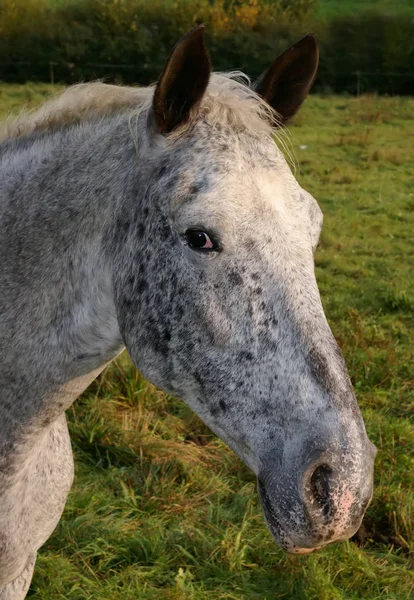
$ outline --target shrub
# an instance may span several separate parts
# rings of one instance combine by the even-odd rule
[[[388,16],[372,13],[315,21],[316,0],[151,0],[70,0],[66,2],[46,0],[0,0],[0,79],[12,81],[49,80],[52,61],[55,80],[70,82],[106,76],[110,80],[147,84],[156,80],[171,48],[182,34],[198,23],[205,23],[208,45],[215,70],[242,69],[254,78],[281,52],[298,38],[312,29],[317,33],[321,48],[321,60],[316,89],[340,92],[375,91],[382,93],[414,93],[414,23],[405,15]]]

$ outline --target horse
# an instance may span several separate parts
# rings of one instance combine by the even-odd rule
[[[39,108],[7,120],[0,132],[0,600],[23,600],[29,588],[37,553],[59,522],[73,479],[73,459],[64,411],[125,347],[137,368],[156,386],[184,400],[256,475],[265,520],[277,543],[291,554],[307,554],[337,540],[348,539],[357,530],[372,495],[375,446],[369,441],[344,360],[325,317],[314,273],[314,255],[324,217],[315,199],[298,184],[277,142],[283,142],[284,127],[302,105],[314,80],[319,62],[316,38],[310,33],[277,58],[254,84],[240,73],[212,73],[202,25],[188,32],[174,47],[156,85],[136,89],[97,82],[74,85]]]

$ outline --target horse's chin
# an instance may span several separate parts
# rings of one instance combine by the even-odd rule
[[[297,547],[285,548],[285,549],[288,554],[301,555],[307,555],[323,548],[325,547],[323,546],[318,546],[320,547],[310,548],[301,548]]]
[[[281,536],[274,536],[276,543],[281,546],[284,551],[288,554],[293,555],[307,555],[317,551],[325,548],[327,544],[321,543],[316,546],[306,547],[302,547],[298,545],[295,545],[288,535],[284,531]]]

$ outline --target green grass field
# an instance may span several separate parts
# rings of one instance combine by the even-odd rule
[[[138,374],[125,355],[120,357],[68,411],[76,465],[76,480],[60,524],[40,553],[29,597],[38,600],[152,600],[285,599],[298,600],[405,599],[414,598],[414,566],[409,557],[413,548],[414,412],[414,167],[414,98],[352,98],[311,96],[291,130],[299,181],[318,199],[326,217],[316,260],[317,277],[328,319],[345,355],[371,440],[378,446],[375,477],[375,495],[357,540],[331,546],[309,557],[289,557],[276,546],[264,524],[252,473],[215,437],[182,402],[157,391]],[[0,89],[0,112],[19,108],[25,101],[38,102],[52,90],[47,85],[3,85]]]

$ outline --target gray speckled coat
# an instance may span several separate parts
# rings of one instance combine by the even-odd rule
[[[315,75],[314,42],[306,37],[264,75],[253,90],[229,77],[211,75],[200,27],[195,29],[176,46],[155,89],[137,92],[135,112],[132,92],[99,84],[76,90],[45,110],[46,118],[34,125],[36,115],[22,124],[0,144],[0,600],[22,600],[27,592],[38,548],[46,541],[59,520],[73,477],[73,462],[64,411],[124,346],[145,376],[165,390],[181,397],[256,473],[266,521],[277,541],[290,552],[305,553],[335,540],[349,537],[358,527],[371,494],[373,454],[341,355],[325,318],[314,276],[313,255],[323,220],[314,198],[299,186],[272,138],[267,101],[286,121],[300,105]],[[75,97],[80,112],[82,92],[91,95],[80,118],[61,107]],[[107,93],[119,98],[116,109],[94,108]]]

